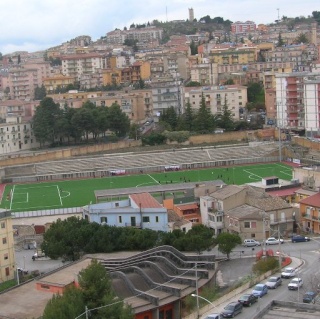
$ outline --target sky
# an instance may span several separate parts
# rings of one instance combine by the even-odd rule
[[[193,8],[195,18],[199,20],[200,18],[208,15],[212,18],[219,17],[233,21],[253,21],[257,24],[262,23],[272,23],[280,16],[295,17],[312,15],[312,11],[320,11],[320,0],[225,0],[221,1],[207,0],[77,0],[0,0],[0,53],[5,54],[20,50],[32,52],[48,49],[81,35],[90,35],[93,42],[116,28],[122,29],[129,26],[133,23],[140,24],[151,22],[156,19],[163,22],[173,20],[188,19],[188,8]]]

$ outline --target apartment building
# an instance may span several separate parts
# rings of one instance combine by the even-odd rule
[[[181,93],[180,91],[181,89],[177,80],[172,78],[170,74],[165,74],[162,77],[152,78],[151,83],[151,87],[153,106],[153,112],[152,116],[157,123],[158,119],[162,112],[172,106],[176,111],[178,115],[183,112],[182,105]]]
[[[49,63],[28,63],[22,67],[10,69],[8,72],[7,85],[9,89],[9,95],[11,99],[28,100],[34,99],[35,88],[42,86],[43,80],[50,75],[50,67]]]
[[[245,106],[247,102],[247,87],[243,86],[231,85],[226,86],[198,87],[184,87],[182,91],[183,98],[185,103],[190,102],[191,106],[194,110],[198,110],[200,107],[203,95],[205,99],[206,106],[210,111],[214,115],[222,113],[225,102],[227,103],[228,108],[231,112],[232,116],[234,120],[239,120],[240,116],[239,109]]]
[[[25,150],[29,150],[33,148],[37,148],[41,145],[35,139],[32,129],[32,125],[29,121],[25,121],[18,117],[8,115],[5,123],[0,123],[0,154],[3,155]]]
[[[275,48],[274,50],[265,52],[265,57],[267,62],[290,62],[294,64],[294,68],[297,70],[306,71],[310,71],[307,68],[312,62],[318,59],[318,54],[317,47],[312,44],[307,45],[305,44],[293,44],[291,45],[287,45]],[[302,66],[306,69],[301,69]]]
[[[164,72],[170,73],[174,79],[175,78],[180,79],[180,78],[185,79],[189,79],[190,77],[189,59],[188,58],[185,54],[179,53],[175,53],[177,54],[172,54],[164,55],[162,59],[163,61],[163,68]]]
[[[102,69],[106,67],[106,57],[100,54],[94,53],[85,53],[83,54],[73,54],[61,56],[62,66],[62,74],[66,76],[74,77],[79,81],[82,74],[91,73],[95,73],[98,69]]]
[[[256,25],[253,21],[249,21],[243,22],[237,21],[231,24],[231,32],[237,34],[247,33],[254,32],[256,29]]]
[[[316,194],[310,196],[300,201],[300,211],[301,219],[303,227],[303,230],[316,234],[320,234],[320,193],[316,193]]]
[[[281,128],[306,130],[306,136],[312,136],[315,134],[319,134],[320,128],[320,73],[300,72],[292,72],[294,73],[282,74],[276,74],[276,98],[275,105],[277,112],[277,126]]]
[[[43,84],[46,90],[47,94],[54,93],[57,88],[65,88],[69,85],[71,85],[75,84],[75,77],[69,76],[65,76],[61,74],[57,74],[57,75],[49,77],[43,79]]]
[[[80,108],[87,101],[93,102],[96,106],[109,107],[114,103],[118,104],[123,112],[126,113],[132,123],[138,123],[152,116],[153,110],[152,95],[151,90],[146,89],[144,90],[137,90],[131,91],[127,90],[123,91],[105,92],[100,91],[96,92],[82,92],[74,90],[67,93],[53,94],[47,95],[53,99],[55,103],[58,103],[62,106],[66,105],[71,108]]]
[[[190,67],[190,73],[191,81],[197,82],[201,84],[202,85],[217,85],[218,83],[218,64],[216,63],[203,63],[199,64],[196,64]]]
[[[125,40],[137,40],[140,42],[148,42],[154,40],[161,40],[163,36],[163,29],[161,28],[157,28],[153,26],[149,26],[151,27],[139,28],[132,28],[128,30],[116,30],[109,32],[106,35],[108,45],[109,44],[123,44]]]
[[[14,279],[17,273],[15,262],[14,249],[14,242],[13,233],[11,212],[1,208],[0,213],[0,284],[6,281]],[[7,198],[2,200],[8,200]]]
[[[241,49],[239,48],[231,48],[227,50],[211,52],[209,54],[211,61],[220,65],[232,64],[246,64],[253,63],[257,61],[257,47],[242,47]]]

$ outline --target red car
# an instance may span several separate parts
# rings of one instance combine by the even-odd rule
[[[259,298],[256,296],[252,294],[245,294],[241,296],[238,301],[244,305],[242,306],[250,306],[254,303],[258,301]]]

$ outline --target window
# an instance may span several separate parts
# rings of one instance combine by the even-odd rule
[[[5,228],[5,222],[1,222],[1,227],[2,229]]]
[[[150,221],[150,217],[148,216],[144,216],[143,219],[143,223],[149,223]]]
[[[251,238],[255,238],[256,237],[254,232],[253,234],[252,232],[251,237]]]
[[[107,223],[107,217],[100,217],[100,223]]]
[[[7,253],[5,254],[4,255],[4,260],[8,260],[8,253]]]
[[[3,238],[2,239],[2,243],[5,244],[7,243],[7,238],[5,237]]]
[[[157,224],[159,221],[159,216],[157,216],[155,218]]]
[[[244,222],[244,228],[250,228],[250,222]]]
[[[10,275],[10,272],[9,267],[6,267],[5,270],[5,275],[8,276]]]
[[[118,216],[118,219],[119,223],[122,223],[122,216]]]

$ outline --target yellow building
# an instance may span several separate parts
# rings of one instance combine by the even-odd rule
[[[43,84],[45,87],[47,93],[54,93],[57,88],[59,87],[63,88],[71,84],[74,84],[75,82],[75,78],[71,76],[65,76],[61,74],[52,77],[48,77],[43,80]]]
[[[0,212],[0,283],[13,279],[14,279],[16,272],[14,250],[14,244],[13,233],[11,212],[3,209],[1,209]]]
[[[121,81],[121,73],[122,73],[121,69],[113,68],[109,68],[111,69],[104,69],[102,73],[103,85],[112,85],[117,84],[115,85],[120,85]]]
[[[211,51],[209,55],[212,60],[211,61],[220,65],[224,64],[247,64],[256,62],[257,58],[257,48],[255,47],[242,47],[240,48],[230,48],[226,50],[223,50]]]

